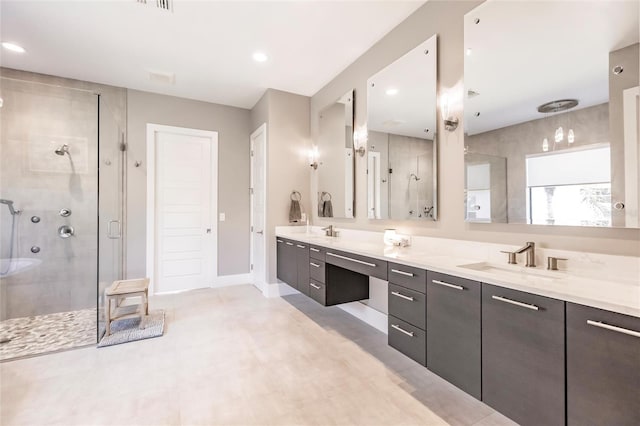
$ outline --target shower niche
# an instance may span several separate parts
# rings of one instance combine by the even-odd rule
[[[436,123],[437,69],[437,35],[434,35],[368,79],[367,84],[367,125],[368,139],[367,162],[367,215],[368,219],[421,220],[437,220],[437,146]]]

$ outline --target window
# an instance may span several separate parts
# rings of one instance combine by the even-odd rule
[[[610,146],[607,144],[526,157],[527,175],[527,194],[529,210],[529,223],[536,224],[579,226],[611,226]]]

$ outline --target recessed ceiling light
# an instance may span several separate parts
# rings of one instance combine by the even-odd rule
[[[390,96],[393,96],[397,94],[398,93],[398,89],[394,88],[390,88],[386,90],[386,94]]]
[[[265,62],[268,60],[268,56],[265,53],[261,52],[255,52],[253,55],[253,59],[257,62]]]
[[[2,42],[2,47],[3,47],[8,50],[18,53],[25,53],[25,49],[22,47],[14,43],[8,42]]]

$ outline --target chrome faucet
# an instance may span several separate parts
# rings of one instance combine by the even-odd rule
[[[329,225],[321,230],[325,231],[325,235],[329,237],[337,237],[338,235],[338,231],[334,229],[333,225]]]
[[[525,267],[536,267],[535,260],[535,242],[526,242],[525,246],[513,252],[507,251],[500,251],[503,253],[507,253],[509,256],[508,264],[516,264],[516,254],[526,253],[526,262]]]

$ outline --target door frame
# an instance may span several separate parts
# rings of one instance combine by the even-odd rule
[[[267,238],[266,227],[267,223],[266,208],[267,204],[266,200],[267,194],[266,187],[267,189],[267,160],[268,150],[267,124],[263,123],[254,131],[250,134],[250,183],[251,187],[250,194],[250,232],[249,236],[250,240],[250,274],[253,284],[264,293],[268,284],[267,275]],[[254,240],[253,236],[254,214],[254,201],[253,193],[255,157],[253,155],[253,139],[261,133],[264,133],[263,165],[262,188],[264,196],[264,208],[263,213],[265,232],[263,235],[263,276],[256,279],[255,273],[251,266],[255,264]]]
[[[214,234],[212,275],[214,282],[208,284],[214,287],[218,276],[218,207],[218,132],[205,130],[147,123],[146,150],[147,171],[146,176],[146,275],[150,280],[150,294],[155,294],[154,284],[156,261],[155,257],[156,251],[155,237],[156,197],[156,133],[160,132],[211,138],[211,209],[210,213],[211,227]]]

